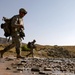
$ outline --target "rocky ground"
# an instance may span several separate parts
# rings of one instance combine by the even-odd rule
[[[23,50],[22,53],[22,55],[26,58],[22,59],[18,59],[15,57],[16,55],[15,49],[14,48],[9,51],[5,53],[3,58],[0,58],[0,75],[75,75],[75,46],[71,47],[65,47],[65,46],[63,47],[55,45],[56,46],[45,46],[35,45],[37,46],[37,50],[34,50],[34,58],[30,57],[32,56],[26,57],[26,54],[30,53]],[[7,46],[7,44],[2,44],[4,43],[0,44],[0,50],[1,50]],[[25,47],[25,44],[24,45]]]
[[[29,58],[25,57],[24,59],[17,59],[16,57],[10,56],[8,57],[0,58],[0,75],[75,75],[75,59],[73,58],[68,58],[70,59],[66,58],[41,58],[37,57],[31,58],[33,57],[27,57]]]

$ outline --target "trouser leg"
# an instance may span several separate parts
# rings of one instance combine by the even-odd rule
[[[20,46],[18,44],[16,47],[16,51],[17,55],[20,55]]]
[[[32,58],[33,56],[33,49],[31,49],[29,54],[26,55],[27,57],[32,54]]]
[[[17,58],[22,58],[23,59],[25,58],[21,56],[21,43],[17,43],[19,44],[16,44],[16,48]]]
[[[20,50],[21,44],[21,38],[15,33],[14,35],[13,33],[12,40],[15,44],[15,48],[16,50],[17,56],[20,56],[20,52],[21,48]]]
[[[33,48],[31,51],[32,56],[33,58]]]
[[[25,56],[27,56],[27,57],[32,54],[31,52]]]
[[[16,52],[19,57],[21,54],[21,42],[17,42],[19,43],[16,43]]]
[[[3,54],[8,51],[16,45],[14,44],[10,44],[10,45],[6,47],[2,50],[0,52],[0,57],[3,57]]]
[[[8,51],[15,46],[15,44],[12,44],[8,45],[8,46],[4,48],[3,52],[7,52]]]

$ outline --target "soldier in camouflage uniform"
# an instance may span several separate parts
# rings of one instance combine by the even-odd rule
[[[37,48],[36,47],[35,44],[36,40],[31,41],[33,42],[28,42],[27,46],[30,50],[30,53],[25,56],[28,57],[30,55],[32,55],[33,58],[33,50]]]
[[[12,40],[12,44],[11,44],[5,48],[5,49],[0,51],[1,58],[2,56],[3,58],[3,54],[9,50],[14,47],[16,48],[17,58],[21,58],[22,56],[20,54],[20,49],[22,38],[20,34],[20,32],[24,30],[24,26],[22,25],[24,25],[23,21],[23,17],[27,14],[27,11],[23,8],[22,7],[19,11],[19,15],[16,15],[12,17],[11,24],[11,29],[12,27],[11,34]]]

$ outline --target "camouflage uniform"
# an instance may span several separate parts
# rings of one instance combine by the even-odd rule
[[[27,13],[27,12],[24,8],[20,8],[22,9],[19,9],[19,15],[16,15],[11,18],[11,34],[12,40],[12,44],[11,44],[5,48],[5,49],[0,51],[1,58],[2,56],[3,58],[3,54],[7,51],[14,47],[16,48],[17,58],[21,58],[20,53],[20,49],[22,38],[21,40],[22,37],[21,36],[22,34],[20,36],[20,32],[23,33],[21,31],[25,30],[24,29],[24,25],[23,27],[24,23],[23,22],[23,18]]]
[[[36,47],[35,44],[36,40],[31,41],[33,42],[28,42],[27,46],[30,50],[30,53],[25,56],[27,57],[32,54],[32,58],[33,56],[33,50],[37,48]]]
[[[16,52],[19,56],[20,55],[20,51],[21,41],[22,41],[20,35],[20,30],[24,31],[23,30],[23,28],[19,29],[20,28],[14,28],[13,25],[17,25],[21,24],[19,25],[24,25],[23,20],[23,19],[18,16],[20,15],[16,15],[16,17],[15,15],[11,23],[12,29],[12,43],[15,44]],[[23,27],[24,27],[25,26],[23,26]]]
[[[24,25],[22,17],[21,19],[19,15],[15,15],[12,19],[11,23],[12,31],[11,35],[12,39],[12,44],[11,44],[5,48],[5,49],[1,51],[2,53],[2,55],[7,51],[14,47],[16,48],[17,57],[19,54],[20,56],[20,51],[21,43],[22,39],[19,34],[20,30],[18,27],[16,29],[14,26],[22,24],[20,25]],[[23,31],[23,28],[22,29]],[[1,57],[2,57],[2,56],[1,55]]]

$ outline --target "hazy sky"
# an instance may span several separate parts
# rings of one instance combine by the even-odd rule
[[[25,31],[24,31],[26,35],[26,36],[23,41],[24,42],[26,43],[33,40],[34,39],[36,39],[37,43],[36,41],[37,44],[46,45],[75,45],[75,0],[0,0],[0,25],[3,22],[2,19],[3,16],[10,18],[14,15],[18,14],[18,10],[21,8],[25,8],[28,12],[28,14],[24,17],[24,21]],[[0,29],[0,37],[4,37],[3,34],[4,34],[2,29]]]

